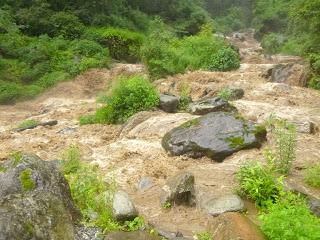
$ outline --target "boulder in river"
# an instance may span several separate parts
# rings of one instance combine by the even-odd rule
[[[162,188],[162,192],[160,196],[160,201],[162,206],[164,207],[169,206],[167,207],[174,205],[172,204],[180,205],[184,205],[191,206],[195,205],[196,199],[195,195],[194,182],[194,175],[188,172],[183,172],[168,179],[166,185]]]
[[[214,97],[216,98],[212,98],[205,100],[201,100],[190,104],[189,107],[189,112],[196,115],[204,115],[213,112],[221,112],[219,111],[226,112],[237,112],[237,109],[228,102],[218,97]]]
[[[177,112],[179,103],[179,98],[175,96],[165,94],[161,94],[160,97],[160,108],[164,111],[169,113],[173,113]]]
[[[113,212],[114,218],[118,221],[130,221],[134,219],[134,218],[138,216],[138,213],[132,201],[127,193],[123,191],[118,191],[114,194],[113,205]]]
[[[41,160],[40,158],[34,155],[21,155],[6,161],[0,164],[0,239],[60,239],[74,239],[74,222],[78,220],[81,215],[74,205],[71,196],[69,185],[55,163]]]
[[[204,208],[207,212],[209,214],[213,216],[217,216],[226,212],[234,212],[243,211],[244,209],[244,203],[240,197],[236,195],[226,195],[228,196],[223,196],[219,198],[215,198],[210,200],[204,204]]]
[[[250,121],[245,120],[240,115],[224,112],[215,112],[187,122],[167,133],[162,140],[162,147],[173,155],[181,155],[185,154],[195,158],[206,156],[216,161],[221,162],[227,157],[240,150],[252,148],[259,148],[264,140],[266,139],[266,130],[263,126],[257,125]]]

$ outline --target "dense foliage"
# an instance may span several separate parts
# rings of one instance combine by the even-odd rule
[[[188,70],[198,70],[198,69],[219,71],[230,70],[238,68],[240,64],[240,59],[238,53],[229,47],[227,43],[221,38],[213,36],[211,32],[211,26],[207,25],[203,27],[199,34],[178,39],[172,32],[168,31],[163,23],[160,20],[156,21],[141,50],[141,57],[147,68],[152,79],[155,79],[178,73],[183,73]]]

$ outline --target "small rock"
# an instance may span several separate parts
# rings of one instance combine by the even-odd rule
[[[76,226],[75,229],[75,240],[103,240],[101,239],[103,238],[99,237],[102,233],[100,230],[100,229],[92,227],[78,226]]]
[[[118,221],[130,221],[134,219],[134,218],[138,216],[138,213],[132,201],[127,193],[123,191],[117,191],[114,196],[113,203],[113,212],[114,218]]]
[[[301,133],[312,134],[315,132],[315,126],[313,122],[297,122],[295,121],[293,122],[296,126],[297,132]]]
[[[60,134],[67,135],[75,133],[77,130],[77,128],[68,127],[64,128],[57,132]]]
[[[244,90],[241,88],[229,88],[231,92],[230,100],[232,101],[241,99],[242,97],[243,99],[244,94]]]
[[[244,204],[242,200],[239,196],[235,195],[227,195],[229,196],[225,196],[218,198],[212,199],[205,203],[204,208],[208,213],[209,214],[213,216],[217,216],[226,212],[234,212],[243,211],[244,209]]]
[[[315,198],[311,197],[310,197],[308,202],[309,204],[309,206],[311,210],[316,216],[320,217],[320,199]]]
[[[204,115],[213,112],[235,112],[238,110],[228,102],[218,97],[217,97],[209,99],[198,101],[191,104],[190,104],[189,108],[189,112],[196,115]]]
[[[166,184],[163,188],[163,190],[160,196],[160,201],[162,206],[165,206],[167,204],[174,204],[181,205],[194,206],[196,201],[194,185],[194,175],[188,172],[183,172],[179,174],[168,179],[168,180]]]
[[[163,94],[161,94],[160,97],[160,108],[164,111],[169,113],[173,113],[177,112],[179,103],[179,98],[175,96]]]
[[[137,187],[139,191],[145,191],[149,189],[153,186],[152,179],[149,177],[142,177],[139,182]]]

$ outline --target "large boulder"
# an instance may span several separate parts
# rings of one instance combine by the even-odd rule
[[[214,160],[221,162],[228,156],[243,149],[255,148],[259,148],[266,137],[266,131],[264,127],[255,124],[242,118],[241,116],[230,113],[222,112],[215,112],[187,122],[167,133],[162,140],[162,147],[173,155],[181,155],[186,154],[195,158],[206,156]]]
[[[308,81],[310,76],[310,71],[307,65],[305,64],[295,63],[291,63],[289,64],[280,64],[275,66],[271,71],[271,81],[274,82],[281,83],[285,83],[290,85],[303,87],[307,86]]]
[[[78,220],[81,215],[74,205],[71,196],[69,186],[64,177],[60,172],[55,163],[43,161],[35,155],[22,155],[8,160],[0,164],[0,239],[74,239],[74,222]]]
[[[132,201],[127,193],[123,191],[117,191],[114,196],[113,203],[113,214],[114,218],[118,221],[130,221],[134,219],[134,218],[138,216],[138,213]]]
[[[243,211],[244,209],[244,203],[240,197],[236,195],[227,195],[219,198],[216,198],[212,199],[205,203],[203,208],[207,211],[207,213],[213,216],[217,216],[224,213],[229,212],[234,212]]]
[[[161,94],[160,97],[160,108],[164,111],[169,113],[173,113],[177,112],[179,104],[179,98],[175,96],[165,94]]]
[[[188,172],[183,172],[168,179],[166,183],[162,189],[162,192],[160,196],[160,201],[162,206],[165,207],[169,204],[168,206],[172,206],[173,204],[178,205],[184,205],[191,206],[195,205],[196,201],[194,185],[194,175]]]
[[[198,101],[190,104],[189,108],[189,112],[195,115],[204,115],[213,112],[221,112],[219,111],[228,112],[237,112],[237,109],[228,102],[218,97],[214,97],[216,98],[212,98],[205,100]]]

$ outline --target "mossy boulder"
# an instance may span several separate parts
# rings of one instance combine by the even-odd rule
[[[214,112],[203,116],[194,120],[185,123],[167,133],[162,140],[162,145],[164,149],[173,155],[181,155],[185,154],[195,158],[206,156],[216,161],[221,162],[227,157],[240,150],[252,148],[259,148],[264,140],[266,139],[266,132],[265,128],[250,121],[244,119],[233,113],[221,112]]]
[[[70,191],[68,184],[55,163],[44,161],[34,155],[22,155],[17,159],[10,159],[0,164],[1,168],[6,170],[0,172],[0,239],[17,239],[21,240],[26,239],[74,239],[74,224],[79,219],[80,214],[73,203]]]

